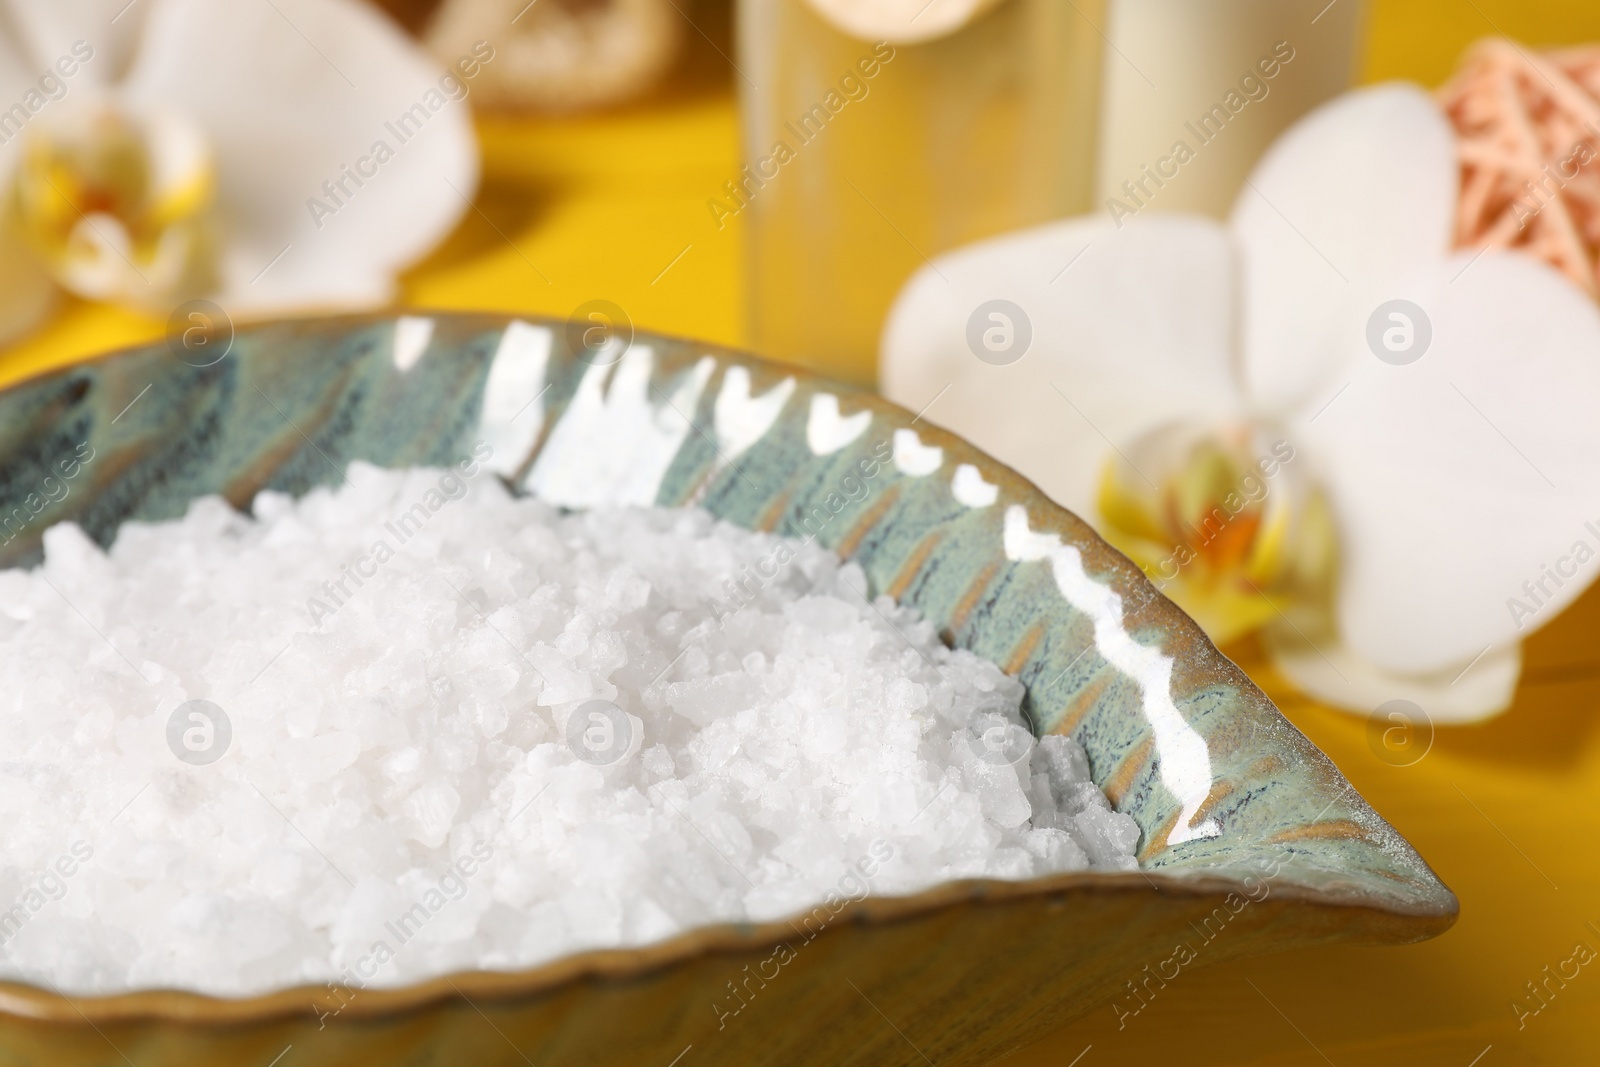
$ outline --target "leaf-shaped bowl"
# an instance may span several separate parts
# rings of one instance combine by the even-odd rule
[[[933,619],[946,641],[991,658],[1027,684],[1026,709],[1038,731],[1071,733],[1087,749],[1096,783],[1141,826],[1140,871],[946,883],[908,897],[831,898],[794,921],[702,927],[648,947],[583,953],[522,971],[459,973],[399,988],[299,987],[233,1000],[168,989],[78,998],[20,983],[0,983],[0,1062],[68,1067],[111,1064],[385,1064],[738,1065],[984,1063],[1094,1007],[1125,1013],[1190,967],[1272,949],[1334,941],[1401,943],[1433,937],[1454,922],[1458,903],[1413,849],[1358,796],[1335,767],[1128,561],[1022,478],[973,447],[869,393],[707,344],[644,335],[591,350],[562,322],[441,313],[285,321],[240,330],[221,359],[163,343],[116,353],[0,391],[0,566],[35,563],[46,525],[70,519],[107,545],[123,520],[176,518],[194,496],[217,493],[243,508],[261,488],[300,493],[333,480],[355,458],[389,466],[448,463],[484,440],[501,475],[560,503],[696,504],[742,526],[814,538],[863,566],[873,585]],[[87,442],[95,457],[60,501],[39,495],[52,466]]]

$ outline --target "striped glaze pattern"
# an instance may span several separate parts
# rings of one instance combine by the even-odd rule
[[[123,521],[175,518],[195,496],[216,492],[243,508],[261,488],[298,493],[338,480],[344,464],[357,459],[389,466],[448,463],[482,440],[493,446],[492,468],[516,486],[573,508],[605,502],[702,506],[735,524],[815,539],[860,563],[873,586],[932,618],[947,641],[992,659],[1027,683],[1026,710],[1039,732],[1069,732],[1086,747],[1096,781],[1141,827],[1141,872],[1116,876],[1132,889],[1158,878],[1212,883],[1272,869],[1281,900],[1364,909],[1391,917],[1387,941],[1429,936],[1450,924],[1457,901],[1412,848],[1355,793],[1335,767],[1129,562],[1019,476],[956,437],[869,393],[705,344],[639,334],[629,346],[574,354],[562,322],[441,313],[288,321],[241,329],[223,360],[202,369],[178,361],[163,343],[117,353],[0,392],[0,566],[34,563],[46,525],[70,519],[107,545]],[[61,501],[40,498],[38,488],[56,460],[87,441],[96,454]]]

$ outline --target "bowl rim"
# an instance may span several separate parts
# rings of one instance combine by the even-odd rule
[[[586,980],[621,982],[643,978],[704,955],[729,955],[770,948],[787,940],[798,930],[794,923],[814,913],[809,911],[757,923],[723,922],[692,927],[666,939],[638,946],[591,949],[516,969],[454,971],[400,984],[351,987],[338,982],[305,983],[243,995],[220,995],[179,988],[156,987],[109,994],[73,994],[12,980],[0,980],[0,1012],[42,1022],[90,1025],[155,1020],[212,1026],[233,1026],[317,1014],[319,999],[325,1002],[331,989],[354,990],[349,1003],[337,1013],[352,1019],[379,1019],[454,999],[497,1002],[533,997]],[[826,936],[850,926],[897,924],[961,905],[992,906],[1040,898],[1128,893],[1220,903],[1247,890],[1245,880],[1224,874],[1093,870],[1064,872],[1026,880],[964,879],[942,882],[913,894],[868,896],[846,903],[814,936]],[[1251,899],[1334,909],[1353,916],[1366,932],[1366,942],[1402,944],[1425,940],[1452,927],[1459,909],[1386,907],[1368,899],[1268,878],[1266,895]]]

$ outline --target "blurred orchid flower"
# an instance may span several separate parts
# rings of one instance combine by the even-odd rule
[[[1459,171],[1454,132],[1431,99],[1415,87],[1386,85],[1347,94],[1305,117],[1270,149],[1249,178],[1226,225],[1190,216],[1070,220],[974,245],[932,261],[901,292],[885,328],[881,371],[887,395],[976,442],[1093,524],[1221,642],[1256,628],[1279,668],[1310,695],[1365,714],[1391,699],[1412,700],[1436,721],[1481,719],[1508,706],[1520,671],[1520,640],[1575,598],[1600,567],[1600,312],[1586,294],[1545,263],[1515,251],[1451,249]]]
[[[104,0],[0,0],[0,340],[29,328],[48,312],[58,291],[164,312],[183,299],[207,294],[236,315],[378,304],[392,297],[395,271],[424,253],[454,225],[476,185],[478,163],[470,119],[464,108],[441,106],[439,66],[377,11],[355,0]]]

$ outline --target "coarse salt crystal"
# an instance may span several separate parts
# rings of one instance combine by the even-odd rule
[[[779,540],[688,510],[638,508],[566,513],[509,492],[473,461],[450,470],[387,471],[356,463],[339,491],[318,489],[299,501],[264,492],[246,517],[214,498],[195,501],[179,522],[125,525],[108,554],[67,524],[47,530],[41,568],[0,573],[0,808],[9,826],[0,850],[1,975],[91,994],[159,985],[238,995],[304,982],[394,986],[458,968],[523,968],[586,948],[644,944],[708,922],[782,919],[832,895],[904,894],[959,876],[1022,878],[1088,866],[1132,869],[1139,829],[1093,786],[1082,750],[1066,737],[1031,738],[1019,711],[1023,686],[977,655],[944,647],[926,622],[886,598],[864,601],[865,574],[812,543],[789,542],[788,562],[767,576]]]

